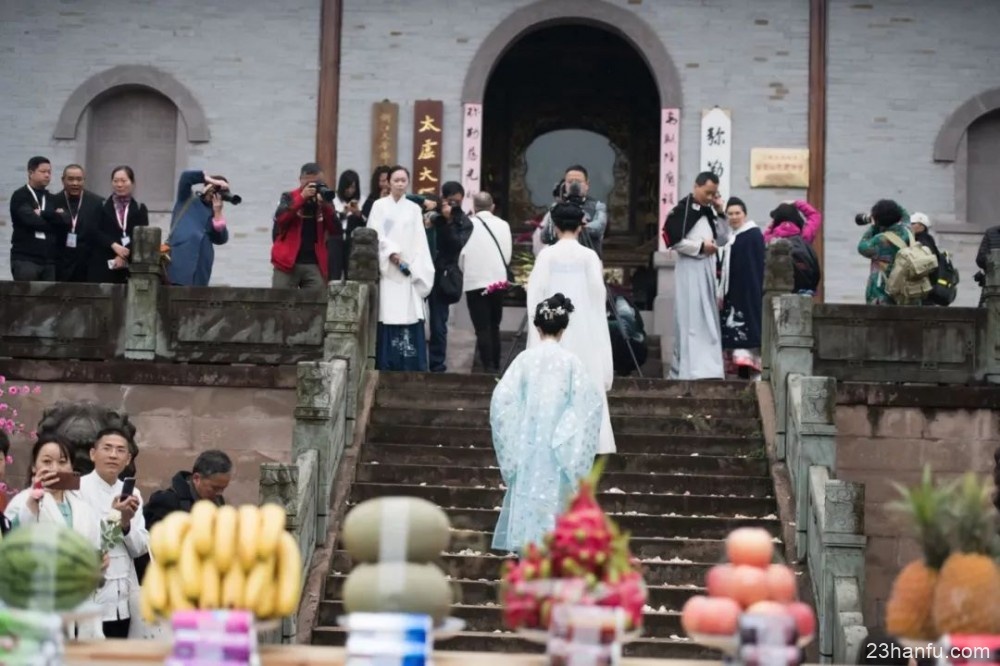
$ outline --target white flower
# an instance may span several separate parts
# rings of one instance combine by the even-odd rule
[[[105,518],[105,522],[113,524],[121,524],[122,520],[122,516],[120,511],[115,509],[110,509]]]

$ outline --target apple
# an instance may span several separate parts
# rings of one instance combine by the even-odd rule
[[[795,575],[788,566],[781,564],[772,564],[766,569],[765,576],[765,582],[767,589],[769,599],[773,601],[784,603],[789,603],[796,600],[797,594],[797,587]]]
[[[786,605],[775,601],[767,600],[763,600],[755,603],[747,608],[745,612],[749,614],[778,615],[783,616],[789,614],[788,610]]]
[[[736,565],[733,570],[730,582],[732,586],[732,598],[744,608],[748,607],[758,602],[768,600],[765,571],[758,567],[747,565]]]
[[[812,608],[807,604],[800,602],[794,602],[787,605],[787,611],[795,620],[798,633],[800,638],[808,638],[815,634],[817,622],[815,614]]]
[[[774,548],[772,538],[769,532],[762,528],[743,527],[732,531],[728,536],[726,542],[726,549],[729,562],[736,565],[749,565],[763,568],[768,566],[772,560]]]
[[[703,595],[694,595],[687,600],[682,608],[681,617],[681,621],[682,627],[687,634],[700,633],[708,608],[707,609],[709,598]]]
[[[732,583],[735,566],[728,564],[714,565],[708,572],[706,576],[706,585],[709,597],[722,597],[733,598],[733,587]]]
[[[704,614],[700,624],[700,632],[706,634],[731,636],[736,634],[739,620],[742,610],[738,603],[731,599],[720,597],[711,597],[706,599],[702,606]]]

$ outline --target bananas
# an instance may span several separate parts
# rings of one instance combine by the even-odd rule
[[[150,535],[151,560],[142,583],[140,605],[142,615],[148,622],[179,610],[224,608],[250,610],[260,619],[283,617],[296,611],[301,596],[302,576],[302,559],[297,540],[287,530],[285,509],[277,504],[216,507],[213,503],[202,500],[193,505],[190,513],[174,512],[152,528]]]

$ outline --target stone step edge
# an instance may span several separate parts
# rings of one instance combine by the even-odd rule
[[[760,455],[733,455],[727,452],[719,454],[713,453],[680,454],[670,453],[647,453],[627,451],[623,452],[619,451],[613,455],[624,458],[649,457],[664,457],[668,456],[680,458],[699,457],[716,459],[717,458],[727,458],[735,460],[757,460],[766,461],[766,458]],[[422,444],[418,443],[410,444],[396,442],[366,441],[365,446],[379,447],[383,446],[404,447],[417,451],[442,449],[467,451],[471,449],[475,450],[494,451],[493,444],[480,446],[437,444]],[[730,445],[734,448],[746,446],[747,444],[734,442]],[[739,436],[732,439],[745,439]],[[763,442],[759,447],[763,451]]]
[[[646,478],[665,477],[692,477],[699,478],[760,481],[773,479],[770,475],[764,476],[738,475],[726,474],[703,474],[671,473],[649,472],[650,473],[614,471],[606,471],[602,478],[610,478],[617,475],[628,475]],[[435,469],[464,470],[488,470],[498,469],[500,467],[460,465],[449,465],[445,466],[414,463],[381,463],[377,461],[366,461],[358,464],[372,467],[395,468],[406,467],[413,467]],[[367,481],[358,481],[368,483],[381,483],[391,485],[404,485],[389,482]],[[453,486],[457,487],[468,487],[466,486]]]
[[[672,590],[707,594],[707,588],[699,586],[694,587],[671,585],[652,585],[646,584],[646,588],[650,590]],[[445,576],[450,583],[497,586],[502,582],[498,579],[481,579],[453,578]],[[346,579],[350,574],[341,572],[327,574],[327,579],[331,578]],[[465,604],[466,606],[475,607],[484,607],[491,608],[496,606],[492,606],[481,604]],[[324,601],[340,601],[341,599],[328,599],[321,599]]]
[[[655,514],[635,512],[618,513],[614,512],[604,512],[609,517],[639,517],[662,518],[676,518],[696,520],[752,520],[764,523],[781,523],[780,517],[775,513],[773,518],[766,516],[765,517],[740,515],[727,516],[688,514]],[[493,508],[448,506],[450,507],[441,507],[446,513],[449,509],[457,511],[475,511],[488,512],[492,514],[499,514],[501,509]],[[346,505],[348,509],[356,507],[358,503],[349,501]],[[616,518],[614,522],[619,522]]]
[[[476,638],[518,639],[523,640],[523,636],[514,631],[504,629],[491,632],[461,631],[458,635]],[[654,643],[660,645],[677,645],[694,644],[691,639],[681,637],[675,638],[667,637],[642,636],[631,643]],[[312,630],[329,633],[344,633],[346,630],[338,625],[316,625]],[[447,651],[446,641],[442,641],[440,646],[435,646],[435,650]]]
[[[493,552],[487,552],[472,554],[459,552],[444,551],[439,558],[456,559],[477,558],[503,560],[518,560],[517,556],[513,554],[497,554]],[[726,563],[722,561],[704,562],[672,562],[668,560],[657,561],[650,559],[639,559],[645,565],[668,565],[697,567],[712,566]],[[344,554],[348,557],[351,557],[346,549],[338,548],[333,551],[333,555]],[[773,538],[772,542],[776,544],[776,547],[782,543]],[[331,568],[328,575],[337,570]]]
[[[481,610],[486,609],[497,612],[502,612],[503,608],[500,604],[486,605],[474,604],[476,605],[454,603],[449,607],[453,609],[472,610]],[[652,610],[650,611],[644,610],[643,615],[661,616],[665,617],[680,616],[682,612],[671,610],[666,611]],[[343,600],[321,600],[321,603],[334,604],[343,604]]]
[[[773,496],[758,497],[745,495],[692,494],[680,493],[659,493],[631,491],[611,492],[605,491],[596,493],[596,497],[640,496],[656,498],[665,497],[687,497],[693,500],[726,499],[738,500],[755,499],[773,499]],[[506,491],[506,487],[474,486],[459,486],[423,483],[418,484],[381,482],[377,481],[357,481],[351,486],[386,486],[404,489],[422,488],[433,489],[447,489],[452,488],[462,490],[477,491]],[[447,508],[483,508],[481,507],[460,507],[455,506]],[[485,467],[480,469],[499,469],[495,467]],[[752,478],[763,478],[761,477],[748,477]]]

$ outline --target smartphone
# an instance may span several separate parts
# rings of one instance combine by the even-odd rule
[[[52,490],[79,490],[80,486],[80,474],[73,472],[56,472],[56,482],[48,487]]]
[[[122,491],[120,495],[120,499],[124,501],[133,494],[135,486],[135,477],[126,477],[123,481],[123,487]]]

